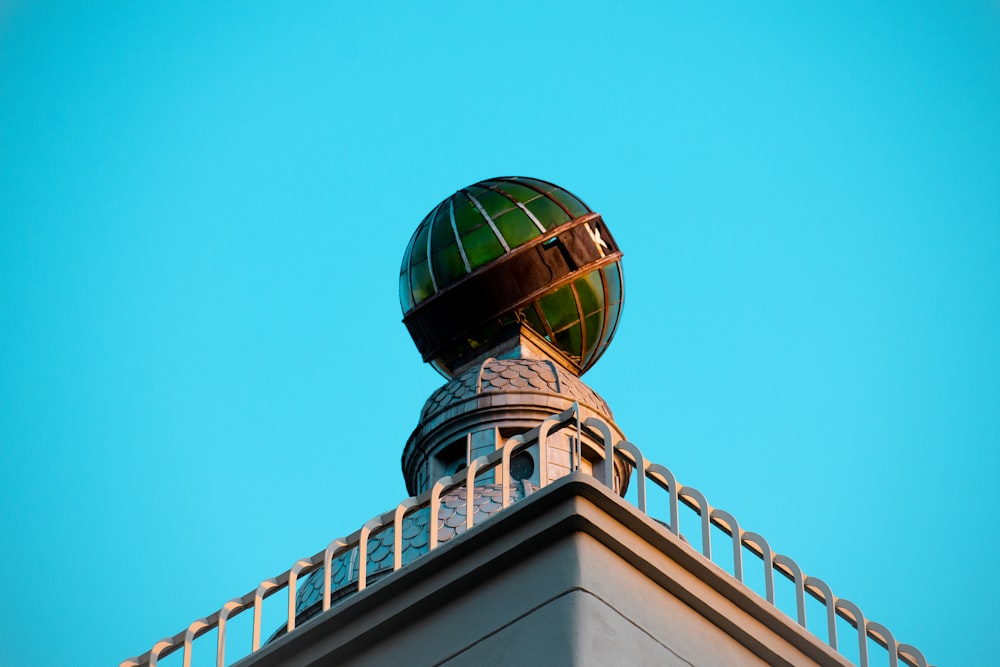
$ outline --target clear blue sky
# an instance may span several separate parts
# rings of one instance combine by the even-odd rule
[[[2,572],[0,665],[110,665],[141,652],[396,503],[406,494],[397,460],[425,397],[442,381],[418,356],[401,323],[396,291],[399,262],[411,232],[431,207],[452,191],[482,178],[508,174],[537,176],[564,185],[605,216],[625,254],[626,306],[616,342],[585,379],[609,401],[629,439],[736,517],[939,665],[983,664],[995,623],[1000,415],[1000,2],[632,3],[380,3],[40,2],[0,2],[0,412]]]

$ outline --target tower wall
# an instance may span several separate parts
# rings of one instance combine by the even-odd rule
[[[519,356],[502,359],[488,358],[434,392],[425,404],[420,421],[404,449],[401,465],[410,495],[424,492],[432,481],[463,468],[474,458],[486,455],[501,447],[508,438],[537,427],[547,418],[560,413],[576,404],[580,407],[579,453],[582,457],[580,469],[592,473],[603,464],[605,454],[604,435],[586,426],[587,418],[595,417],[610,428],[616,440],[624,438],[606,402],[577,377],[544,357],[531,357],[532,349],[522,346],[512,351]],[[532,473],[525,480],[537,488],[572,471],[571,458],[576,455],[575,435],[558,434],[550,438],[543,456],[536,445],[524,453],[531,458]],[[623,461],[615,461],[619,490],[626,489],[630,468]]]

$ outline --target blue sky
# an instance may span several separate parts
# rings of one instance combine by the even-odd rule
[[[297,3],[69,3],[17,0],[0,4],[0,448],[3,460],[0,566],[6,574],[0,664],[110,664],[135,655],[398,502],[406,494],[397,459],[425,398],[442,380],[420,360],[399,319],[397,269],[410,234],[431,207],[459,187],[495,175],[531,175],[564,185],[604,215],[625,255],[626,305],[616,341],[585,380],[608,400],[627,436],[647,453],[832,587],[938,664],[982,664],[994,617],[1000,420],[1000,10],[998,2],[516,3],[477,8],[465,3]]]

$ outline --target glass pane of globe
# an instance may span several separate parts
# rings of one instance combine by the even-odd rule
[[[409,272],[407,271],[401,273],[399,281],[399,291],[401,306],[404,313],[409,311],[413,306],[413,301],[409,285]]]
[[[578,321],[579,315],[577,309],[577,303],[570,285],[565,285],[540,298],[539,303],[545,317],[553,331],[558,331],[568,325]]]
[[[539,192],[523,185],[508,181],[489,181],[488,184],[501,190],[523,204],[542,196]]]
[[[411,253],[410,261],[412,267],[419,261],[427,259],[427,238],[429,225],[421,225],[417,232]]]
[[[432,267],[440,289],[447,286],[466,274],[465,267],[460,254],[457,244],[453,242],[434,252],[432,259]]]
[[[419,303],[433,294],[433,286],[428,268],[428,264],[425,260],[414,265],[411,269],[411,275],[412,291],[415,303]]]
[[[454,195],[453,201],[456,223],[460,236],[481,225],[485,224],[485,220],[480,212],[464,193],[461,192]]]
[[[621,284],[620,263],[616,262],[603,267],[602,269],[608,288],[608,305],[621,302]]]
[[[604,297],[604,292],[600,274],[599,272],[595,270],[576,280],[574,284],[581,304],[581,311],[586,315],[593,313],[603,307]]]
[[[596,351],[602,336],[602,328],[604,321],[604,311],[585,316],[584,323],[585,351],[583,356],[585,362],[589,361]]]
[[[515,208],[495,219],[495,224],[511,248],[515,248],[542,234],[532,220],[519,208]]]
[[[451,225],[450,212],[450,208],[446,202],[439,208],[432,227],[431,237],[432,243],[432,248],[438,248],[450,242],[455,242],[455,236]]]
[[[575,324],[564,331],[555,333],[556,344],[562,351],[575,360],[579,360],[582,355],[582,333],[580,324]]]
[[[582,202],[572,195],[565,191],[560,189],[555,189],[549,195],[564,205],[575,218],[585,215],[590,212],[589,208],[585,206]]]
[[[526,204],[526,206],[545,227],[547,230],[569,221],[570,217],[566,213],[557,203],[547,197],[540,197]]]
[[[504,249],[490,227],[484,224],[463,236],[462,242],[472,270],[504,254]]]
[[[497,192],[483,188],[469,188],[469,190],[480,204],[486,211],[490,218],[494,220],[503,213],[515,207],[515,204],[505,196]]]

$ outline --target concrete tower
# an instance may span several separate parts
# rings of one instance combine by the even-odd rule
[[[446,198],[423,219],[409,242],[399,275],[403,320],[423,358],[447,379],[427,400],[401,457],[408,498],[285,572],[120,666],[155,665],[160,657],[182,649],[187,667],[194,641],[218,627],[215,664],[225,664],[227,620],[240,613],[253,613],[253,641],[240,666],[399,665],[851,665],[837,649],[853,642],[860,664],[867,665],[870,641],[886,649],[889,664],[927,665],[917,648],[897,642],[883,625],[867,620],[855,604],[836,597],[822,580],[805,574],[791,558],[773,552],[764,537],[741,529],[733,515],[712,507],[698,490],[679,484],[668,468],[647,461],[640,449],[626,439],[607,403],[580,378],[607,350],[619,321],[623,301],[622,254],[601,217],[567,190],[536,178],[506,177],[481,181]],[[265,598],[288,589],[287,622],[267,640],[259,623]],[[822,602],[827,631],[823,639],[806,630],[806,596]],[[712,530],[721,529],[732,557],[731,572],[712,562]],[[775,606],[775,580],[792,587],[796,610],[791,618]],[[743,584],[744,559],[764,571],[765,590],[759,595]],[[681,508],[694,509],[701,544],[690,543],[681,531]],[[666,514],[654,518],[646,512],[646,493],[660,492]],[[849,636],[838,637],[837,616],[854,626]],[[635,486],[635,506],[622,499],[630,485]]]

